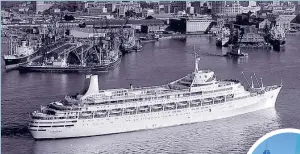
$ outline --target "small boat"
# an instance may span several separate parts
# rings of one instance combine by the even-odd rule
[[[228,57],[248,57],[248,54],[247,53],[243,53],[240,51],[240,47],[234,46],[233,46],[231,50],[231,51],[228,52],[223,56]]]

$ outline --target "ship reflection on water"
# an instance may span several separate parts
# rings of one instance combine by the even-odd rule
[[[224,140],[226,144],[237,143],[242,147],[247,146],[243,148],[238,148],[239,150],[244,149],[249,149],[251,145],[260,137],[266,133],[276,129],[280,127],[280,120],[275,109],[272,108],[264,110],[226,119],[193,124],[152,130],[133,132],[109,135],[80,138],[53,140],[47,140],[35,141],[34,146],[34,154],[47,154],[51,153],[68,154],[78,154],[105,153],[174,153],[178,152],[187,153],[199,153],[199,149],[203,149],[202,153],[208,153],[213,151],[213,153],[223,153],[237,149],[220,148],[220,146],[224,146]],[[175,149],[171,147],[178,147]],[[248,144],[250,141],[252,144]],[[178,151],[179,148],[182,151]]]

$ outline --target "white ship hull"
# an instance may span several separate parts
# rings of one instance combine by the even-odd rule
[[[42,139],[65,138],[80,137],[101,135],[135,131],[159,128],[179,125],[219,119],[230,117],[247,113],[263,109],[274,107],[278,94],[281,90],[281,86],[275,89],[264,93],[264,94],[237,100],[229,101],[222,103],[212,105],[195,107],[174,110],[155,112],[139,114],[129,115],[110,117],[101,118],[85,119],[77,119],[77,123],[73,123],[75,126],[65,127],[56,127],[46,128],[45,131],[31,131],[31,133],[35,139]],[[67,121],[75,120],[75,119],[70,119]]]

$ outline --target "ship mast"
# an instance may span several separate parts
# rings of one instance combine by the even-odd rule
[[[243,71],[242,74],[246,81],[249,87],[251,87]]]
[[[12,49],[13,51],[12,40],[12,36],[10,36],[9,43],[9,55],[13,55]]]
[[[102,53],[103,43],[102,46],[99,47],[99,63],[101,66],[102,62],[101,53]]]
[[[257,78],[255,73],[254,72],[254,76],[259,87],[259,82]]]
[[[201,58],[197,58],[197,54],[195,50],[195,46],[194,44],[194,48],[195,60],[195,72],[198,72],[199,68],[198,70],[198,62],[200,59]]]

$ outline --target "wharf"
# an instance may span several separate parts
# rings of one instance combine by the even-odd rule
[[[247,45],[244,44],[240,45],[240,48],[247,49],[272,49],[272,46],[270,45]]]

